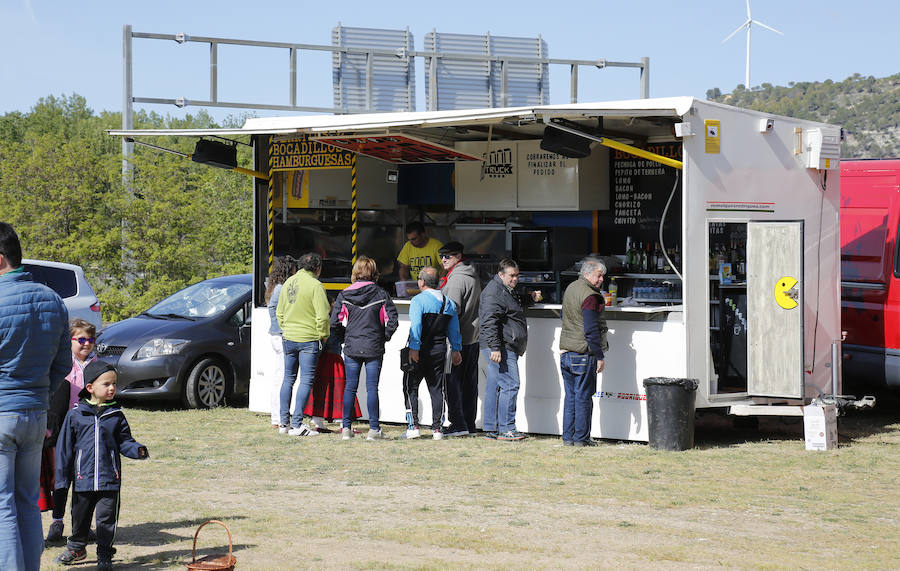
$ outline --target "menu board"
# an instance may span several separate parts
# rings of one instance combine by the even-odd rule
[[[614,226],[644,226],[655,221],[658,224],[675,181],[676,169],[651,160],[635,156],[620,150],[612,150],[611,155],[611,167],[610,171],[613,200],[612,209],[612,222]],[[645,150],[669,158],[682,160],[682,146],[680,142],[650,144]],[[669,215],[680,213],[680,201],[673,200]],[[682,185],[679,177],[679,191]],[[679,207],[673,211],[674,206]]]

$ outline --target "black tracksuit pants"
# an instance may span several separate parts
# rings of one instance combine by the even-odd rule
[[[432,406],[432,430],[440,430],[444,404],[444,370],[446,359],[446,345],[442,339],[430,347],[422,346],[419,353],[419,365],[413,372],[405,373],[407,403],[412,413],[414,425],[419,426],[418,407],[418,389],[423,377],[429,390]]]
[[[475,423],[477,413],[478,385],[479,342],[462,346],[461,356],[462,360],[460,364],[453,367],[447,381],[448,416],[453,430],[466,430],[473,434],[477,431]]]
[[[119,491],[110,491],[84,492],[72,491],[72,533],[68,539],[68,547],[74,551],[80,551],[85,549],[92,516],[96,511],[97,556],[104,555],[111,557],[114,551],[112,545],[116,529],[119,509]]]

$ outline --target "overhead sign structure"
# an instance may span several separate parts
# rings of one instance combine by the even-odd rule
[[[319,169],[350,168],[353,156],[352,152],[315,141],[303,139],[271,142],[270,149],[271,170],[275,172],[284,171]]]
[[[321,143],[394,163],[414,164],[438,162],[481,161],[480,158],[434,143],[406,135],[356,135],[344,137],[321,137],[314,139]]]

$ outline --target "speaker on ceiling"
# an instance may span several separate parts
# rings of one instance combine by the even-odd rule
[[[191,157],[192,161],[204,164],[208,164],[222,168],[229,169],[237,168],[236,147],[237,146],[217,141],[207,140],[202,140],[197,141],[193,155]]]
[[[546,126],[544,131],[540,146],[541,149],[571,158],[583,158],[591,155],[591,140],[550,126]]]

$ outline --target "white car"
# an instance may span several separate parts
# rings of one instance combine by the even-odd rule
[[[23,259],[22,264],[27,272],[31,273],[35,282],[43,283],[55,291],[63,300],[68,310],[70,320],[76,318],[81,318],[95,325],[99,332],[102,326],[101,305],[93,289],[87,280],[81,266],[65,263],[27,259]]]

